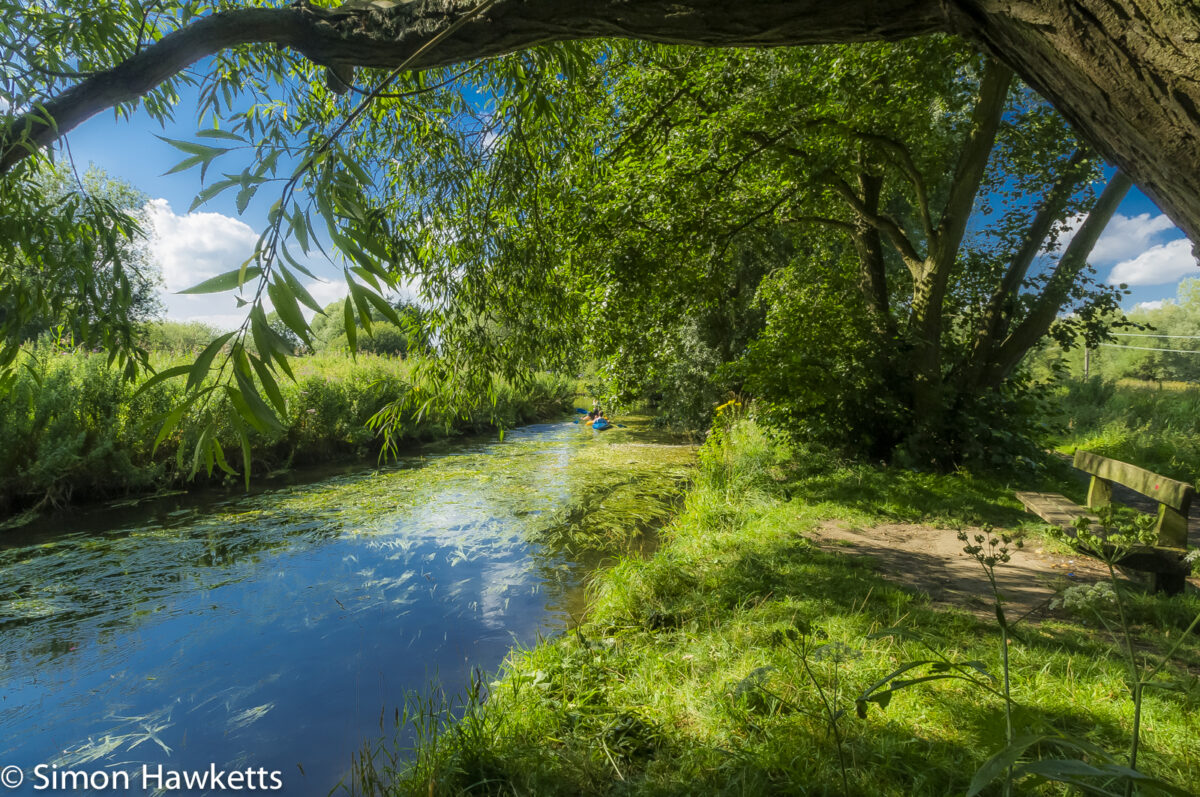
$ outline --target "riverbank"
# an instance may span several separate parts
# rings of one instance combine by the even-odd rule
[[[191,478],[193,435],[185,418],[180,431],[154,445],[164,416],[178,404],[183,388],[180,380],[160,383],[139,394],[140,383],[125,383],[103,354],[72,352],[34,357],[0,401],[0,529],[30,519],[43,509],[203,484],[240,483],[240,479],[218,471]],[[372,461],[380,454],[381,438],[366,422],[387,404],[413,391],[428,387],[415,372],[413,360],[360,354],[355,361],[340,355],[318,355],[295,359],[296,381],[279,381],[288,410],[279,430],[270,434],[251,432],[253,471],[261,474],[301,465],[350,460]],[[540,373],[520,388],[498,379],[494,384],[495,406],[481,396],[477,405],[452,416],[431,411],[405,425],[400,437],[402,443],[450,437],[549,418],[570,409],[575,387],[566,379]],[[192,361],[194,356],[156,357],[156,371]],[[219,432],[220,444],[232,453],[240,448],[232,427]],[[240,469],[240,457],[231,453],[233,466]]]
[[[0,662],[4,662],[5,710],[0,713],[0,759],[31,772],[36,764],[128,774],[136,784],[144,766],[182,771],[265,769],[279,774],[284,795],[327,795],[336,787],[361,740],[377,734],[380,713],[435,682],[453,691],[470,682],[472,671],[498,669],[513,644],[531,645],[582,614],[585,580],[620,551],[653,549],[653,531],[674,514],[694,471],[695,447],[673,444],[638,419],[621,417],[623,427],[599,434],[562,418],[492,434],[436,441],[383,467],[358,467],[271,489],[207,491],[105,511],[72,513],[71,523],[40,522],[6,533],[0,552]]]
[[[872,558],[822,550],[813,539],[831,521],[869,536],[876,525],[915,523],[978,534],[983,524],[1012,528],[1027,523],[1007,485],[960,474],[944,476],[843,465],[828,457],[789,449],[744,419],[706,443],[696,486],[653,557],[625,559],[595,579],[588,618],[571,632],[512,654],[486,695],[452,711],[417,710],[418,743],[395,757],[365,756],[352,779],[356,791],[375,794],[692,794],[696,793],[930,795],[967,792],[978,769],[1006,745],[1000,630],[967,607],[942,609],[921,592],[897,586]],[[1099,767],[1107,750],[1119,764],[1128,746],[1133,713],[1117,638],[1097,629],[1097,616],[1060,607],[1015,623],[1007,649],[1011,667],[1014,733],[1069,737],[1096,748],[1083,756]],[[1145,692],[1138,768],[1179,786],[1200,783],[1200,647],[1192,638],[1164,669],[1176,687]],[[1173,642],[1200,608],[1195,594],[1171,600],[1130,591],[1128,611],[1139,651],[1152,657]],[[910,670],[905,678],[948,672],[957,678],[916,683],[864,704],[861,719],[854,699],[908,662],[934,662]],[[1046,741],[1027,750],[1026,759],[1077,757],[1080,749]],[[1018,793],[1063,793],[1032,773],[1018,782]]]

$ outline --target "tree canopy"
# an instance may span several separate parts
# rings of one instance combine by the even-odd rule
[[[284,409],[277,376],[290,374],[291,341],[267,318],[267,300],[287,331],[311,349],[314,333],[303,311],[325,312],[303,286],[306,258],[326,255],[343,267],[349,298],[339,307],[349,344],[376,316],[403,325],[386,291],[416,281],[444,356],[429,361],[475,390],[494,372],[570,361],[582,341],[606,353],[611,374],[668,368],[646,343],[656,331],[691,347],[677,322],[689,318],[721,364],[741,356],[773,311],[753,301],[760,284],[786,285],[773,271],[798,258],[859,295],[841,311],[862,316],[882,362],[904,367],[879,371],[910,418],[944,417],[960,398],[999,386],[1069,302],[1112,304],[1111,294],[1080,291],[1086,254],[1129,182],[1119,174],[1042,285],[1029,285],[1031,265],[1069,210],[1081,210],[1098,160],[1031,93],[1013,86],[1011,68],[941,35],[864,49],[764,50],[787,44],[895,39],[954,30],[999,53],[1058,103],[1104,153],[1115,143],[1094,138],[1102,126],[1046,86],[1071,70],[1029,66],[1028,55],[1052,51],[1057,33],[1015,52],[994,45],[1028,20],[1015,10],[988,15],[957,4],[914,2],[840,6],[812,2],[660,5],[527,3],[373,2],[240,6],[192,0],[143,6],[99,4],[84,24],[54,2],[7,6],[0,163],[9,251],[48,257],[26,218],[63,219],[59,207],[21,194],[53,144],[91,113],[141,102],[153,117],[170,117],[182,84],[195,83],[204,126],[193,139],[171,142],[204,183],[197,203],[229,190],[241,211],[258,195],[275,199],[252,259],[195,288],[195,292],[238,290],[249,311],[243,327],[215,338],[194,362],[154,377],[186,379],[190,392],[175,421],[195,405],[215,414],[230,406],[248,427],[266,429]],[[1041,203],[995,213],[991,242],[968,240],[983,187],[997,195],[1042,192]],[[743,48],[708,52],[574,41],[525,50],[529,45],[609,36]],[[112,340],[113,356],[137,363],[136,340]],[[252,154],[252,165],[225,173],[223,164],[234,151]],[[1137,175],[1159,168],[1141,156],[1125,160]],[[1176,13],[1164,5],[1147,36]],[[937,431],[927,428],[926,451],[942,445]],[[133,237],[133,226],[116,224],[109,235]],[[196,461],[224,462],[215,449]],[[183,70],[205,58],[201,75]]]
[[[962,35],[1010,66],[1057,107],[1100,152],[1114,161],[1194,239],[1200,239],[1200,196],[1185,176],[1200,170],[1200,15],[1192,4],[1175,0],[1027,0],[998,4],[968,0],[857,0],[835,4],[811,0],[767,1],[729,4],[715,0],[564,3],[554,0],[420,0],[404,3],[364,0],[337,4],[304,0],[282,7],[272,3],[179,0],[150,4],[4,3],[2,8],[11,117],[0,140],[0,169],[8,170],[35,149],[47,145],[95,113],[143,98],[164,111],[182,70],[211,55],[218,70],[230,52],[255,52],[256,68],[236,73],[249,78],[262,62],[302,60],[273,48],[285,48],[351,78],[355,69],[424,69],[489,57],[556,40],[626,37],[678,44],[755,47],[895,39],[943,32]],[[367,86],[379,75],[366,73]]]

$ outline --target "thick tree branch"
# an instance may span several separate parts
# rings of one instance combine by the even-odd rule
[[[1014,329],[997,350],[995,360],[988,372],[987,384],[997,384],[1012,371],[1032,346],[1046,334],[1065,303],[1076,280],[1087,264],[1087,259],[1108,222],[1132,185],[1131,179],[1119,171],[1113,176],[1064,252],[1041,294],[1025,319]]]
[[[847,202],[855,213],[867,223],[879,230],[894,246],[912,272],[915,279],[919,279],[924,269],[925,258],[921,256],[898,223],[889,216],[871,211],[862,198],[840,177],[827,171],[819,178],[825,182],[841,197]]]
[[[780,222],[786,224],[816,224],[828,227],[849,233],[855,231],[856,227],[853,223],[827,217],[811,215],[783,218]]]
[[[927,247],[928,255],[921,271],[914,275],[913,298],[909,329],[915,341],[913,360],[915,409],[919,417],[933,413],[939,401],[943,379],[941,354],[944,319],[943,308],[949,281],[999,127],[1013,72],[997,61],[989,61],[980,82],[978,101],[972,111],[971,126],[959,155],[946,204],[933,237]]]
[[[751,1],[730,5],[721,0],[694,0],[685,4],[668,0],[500,0],[484,15],[409,65],[413,69],[426,69],[501,54],[553,41],[615,37],[712,46],[770,46],[893,39],[945,30],[948,24],[937,0],[899,0],[831,4],[823,0]],[[415,0],[385,11],[330,10],[302,4],[287,8],[245,9],[222,12],[200,19],[146,47],[117,66],[85,80],[12,121],[0,136],[0,172],[5,172],[36,149],[44,148],[94,114],[140,97],[196,61],[233,46],[259,42],[293,48],[314,62],[328,66],[393,68],[411,58],[420,47],[478,4],[469,0]]]
[[[948,272],[958,252],[1001,121],[1004,106],[1013,77],[1012,70],[997,61],[989,61],[980,83],[979,98],[972,112],[971,128],[959,155],[946,204],[933,239],[929,245],[931,268]]]

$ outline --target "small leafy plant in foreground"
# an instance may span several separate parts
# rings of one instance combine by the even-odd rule
[[[1186,791],[1137,770],[1144,690],[1148,686],[1169,687],[1156,679],[1200,621],[1200,613],[1166,653],[1153,663],[1145,653],[1139,662],[1122,583],[1116,577],[1115,565],[1136,547],[1154,543],[1154,518],[1142,515],[1130,521],[1119,520],[1112,506],[1099,510],[1100,532],[1092,531],[1088,517],[1077,520],[1075,537],[1061,537],[1078,552],[1099,556],[1108,568],[1109,580],[1098,584],[1071,587],[1051,604],[1092,614],[1112,636],[1123,640],[1128,689],[1134,705],[1133,723],[1125,765],[1113,754],[1074,736],[1053,732],[1035,732],[1014,736],[1009,653],[1010,629],[1003,610],[1004,599],[997,586],[995,568],[1011,561],[1009,546],[1021,542],[987,528],[970,539],[964,531],[958,534],[966,552],[978,561],[990,581],[1001,636],[1007,745],[976,772],[967,794],[972,797],[1003,776],[1003,794],[1012,794],[1016,783],[1027,776],[1072,786],[1087,794],[1132,796],[1136,787],[1154,793],[1189,795]]]

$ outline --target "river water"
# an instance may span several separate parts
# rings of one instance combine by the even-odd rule
[[[582,606],[580,583],[603,555],[643,544],[647,532],[665,522],[687,479],[693,449],[655,438],[645,427],[592,432],[567,421],[513,429],[503,439],[442,444],[382,469],[363,469],[245,496],[189,497],[63,519],[2,537],[0,553],[0,766],[18,766],[25,781],[11,792],[33,794],[56,772],[104,772],[119,786],[118,772],[130,773],[133,792],[143,792],[142,771],[237,770],[276,772],[286,794],[328,794],[348,772],[353,755],[407,697],[440,685],[450,694],[465,688],[473,668],[494,672],[510,649],[563,628]]]

